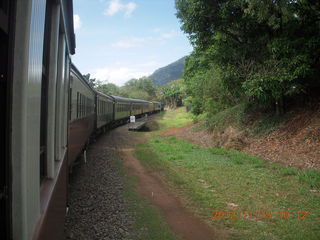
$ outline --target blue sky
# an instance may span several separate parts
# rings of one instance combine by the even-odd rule
[[[132,78],[137,78],[151,74],[155,70],[168,64],[190,53],[192,48],[186,36],[180,29],[180,24],[175,15],[174,0],[74,0],[74,16],[76,39],[76,54],[71,58],[75,64],[83,74],[90,73],[92,77],[96,78],[102,81],[114,83],[120,86]]]

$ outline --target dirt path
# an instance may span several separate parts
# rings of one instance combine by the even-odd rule
[[[151,203],[159,208],[172,231],[184,239],[189,240],[195,240],[227,239],[226,235],[215,230],[186,210],[178,198],[168,188],[164,183],[160,174],[143,166],[135,157],[133,151],[134,151],[133,146],[138,142],[144,141],[142,137],[137,138],[135,134],[128,131],[127,126],[123,126],[114,130],[109,133],[109,139],[110,147],[116,148],[119,152],[121,156],[125,161],[125,166],[133,176],[135,176],[139,178],[138,190],[142,195],[148,198]]]

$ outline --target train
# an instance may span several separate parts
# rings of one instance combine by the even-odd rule
[[[90,138],[129,121],[130,116],[141,117],[150,114],[159,112],[163,109],[163,105],[159,102],[128,98],[105,94],[95,90],[90,85],[73,63],[71,63],[70,81],[69,98],[70,96],[69,109],[69,127],[68,150],[68,164],[70,169],[77,158],[90,142]]]
[[[0,152],[0,239],[9,240],[51,240],[64,239],[64,221],[67,210],[69,172],[79,155],[83,152],[93,136],[104,132],[111,128],[127,122],[131,115],[140,116],[158,111],[163,107],[161,103],[137,99],[132,99],[109,95],[98,92],[89,85],[80,72],[73,64],[71,57],[75,54],[76,46],[73,18],[73,0],[0,0],[0,97],[1,101]]]

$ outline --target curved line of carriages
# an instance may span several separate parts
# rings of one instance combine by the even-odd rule
[[[0,239],[35,240],[45,239],[50,240],[63,239],[64,223],[68,198],[68,170],[72,168],[73,163],[86,147],[91,137],[108,129],[126,122],[131,115],[140,116],[158,111],[163,107],[161,103],[106,95],[98,92],[89,85],[80,72],[71,62],[71,55],[75,54],[76,45],[73,25],[73,0],[57,0],[53,1],[39,0],[0,0],[0,7],[0,63],[0,87],[3,106],[2,113],[3,124],[1,130],[3,144],[1,152],[2,161],[0,168]]]
[[[68,155],[68,163],[70,170],[77,158],[86,148],[89,143],[91,138],[110,129],[129,122],[130,116],[135,116],[138,118],[147,114],[151,114],[163,110],[163,105],[159,102],[155,102],[138,99],[127,98],[105,94],[97,91],[91,87],[77,68],[71,63],[70,92],[69,118]]]

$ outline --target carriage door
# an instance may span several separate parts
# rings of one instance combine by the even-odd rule
[[[10,36],[9,31],[10,21],[9,17],[11,10],[11,4],[15,1],[5,0],[0,0],[0,101],[1,105],[0,109],[1,113],[0,122],[0,193],[0,239],[9,239],[10,235],[11,224],[10,190],[10,170],[9,166],[10,156],[10,141],[9,137],[10,119],[11,91],[11,84],[9,70],[9,57],[13,48],[8,44],[14,41],[9,41]]]

